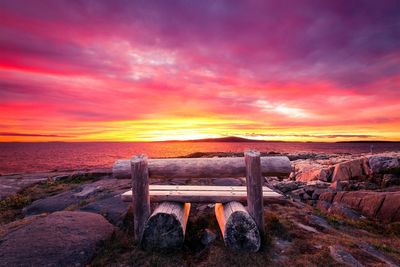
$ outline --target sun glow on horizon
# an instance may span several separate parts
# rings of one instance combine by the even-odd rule
[[[294,1],[291,5],[268,2],[233,4],[227,1],[205,3],[172,1],[167,8],[158,1],[146,3],[132,1],[115,3],[111,9],[107,1],[84,1],[76,6],[69,2],[42,0],[39,8],[34,4],[18,0],[2,1],[0,10],[2,34],[0,40],[0,142],[17,141],[143,141],[186,140],[235,136],[263,140],[302,141],[318,141],[383,140],[400,141],[400,44],[400,34],[392,28],[398,24],[399,5],[379,1],[360,6],[350,14],[345,10],[354,10],[350,3],[342,2],[333,8],[330,3],[305,5]]]

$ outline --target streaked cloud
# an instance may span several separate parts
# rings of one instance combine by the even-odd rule
[[[370,139],[400,140],[400,7],[397,0],[370,1],[306,0],[285,2],[273,1],[246,1],[233,3],[229,1],[57,1],[45,0],[33,3],[17,0],[0,2],[0,132],[23,135],[0,135],[0,141],[15,140],[150,140],[207,138],[229,134],[242,136],[253,132],[260,138],[281,138],[285,140],[327,140]]]

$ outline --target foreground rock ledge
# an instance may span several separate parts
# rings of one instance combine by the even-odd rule
[[[100,215],[86,212],[70,211],[63,211],[53,213],[46,217],[37,219],[31,223],[8,233],[0,239],[0,266],[83,266],[90,261],[99,243],[110,238],[115,228]]]

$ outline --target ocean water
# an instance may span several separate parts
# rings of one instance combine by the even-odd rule
[[[400,151],[400,143],[313,143],[291,142],[237,142],[233,143],[229,142],[159,142],[151,143],[129,142],[79,142],[73,143],[51,142],[49,143],[0,143],[0,174],[20,173],[42,171],[67,170],[73,170],[102,167],[111,167],[114,161],[121,158],[129,158],[133,155],[138,154],[145,154],[151,157],[167,157],[182,156],[196,152],[242,152],[248,149],[255,149],[264,152],[274,151],[275,152],[307,152],[330,153],[349,153],[356,154],[369,152],[373,144],[373,153],[388,151]]]

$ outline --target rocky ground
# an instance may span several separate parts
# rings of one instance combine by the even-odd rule
[[[133,241],[133,216],[129,204],[121,201],[120,194],[130,189],[130,181],[113,179],[110,170],[96,170],[73,172],[57,172],[0,176],[0,266],[82,266],[86,265],[101,266],[107,265],[128,266],[331,266],[400,266],[400,153],[390,153],[370,155],[329,155],[309,153],[288,154],[295,171],[288,177],[265,177],[265,184],[287,196],[287,201],[265,207],[266,232],[262,251],[255,253],[244,253],[232,252],[225,248],[214,214],[214,204],[193,204],[187,227],[185,246],[181,250],[172,252],[150,252],[141,250]],[[245,178],[225,178],[221,179],[196,179],[151,180],[156,184],[191,184],[244,185]],[[190,157],[237,156],[228,153],[197,153]]]

